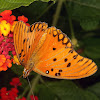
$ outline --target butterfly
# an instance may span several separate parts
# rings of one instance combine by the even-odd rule
[[[96,72],[97,70],[97,65],[90,59],[80,56],[74,49],[70,39],[68,38],[66,34],[65,34],[60,30],[52,26],[53,27],[48,27],[48,24],[44,22],[37,22],[31,25],[30,27],[26,25],[23,21],[18,21],[14,28],[14,45],[17,56],[22,66],[24,66],[23,77],[25,78],[29,75],[31,71],[33,71],[41,75],[53,78],[64,79],[77,79],[84,78],[90,76]]]

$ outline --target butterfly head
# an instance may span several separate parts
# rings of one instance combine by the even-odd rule
[[[30,69],[28,69],[24,68],[23,74],[23,78],[27,78],[25,77],[29,76],[30,72],[31,72]]]

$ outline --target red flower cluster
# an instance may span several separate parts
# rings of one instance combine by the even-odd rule
[[[2,12],[1,11],[0,16],[3,16],[1,17],[0,18],[0,23],[2,20],[6,20],[8,23],[13,24],[13,23],[16,19],[17,18],[13,15],[12,14],[11,16],[12,12],[11,10],[6,10]]]
[[[30,97],[31,100],[38,100],[38,97],[36,96],[31,95]],[[35,97],[33,98],[33,97]],[[34,98],[35,98],[35,99]]]
[[[0,94],[1,99],[0,100],[16,100],[16,99],[18,95],[17,96],[18,90],[17,88],[11,88],[11,90],[7,90],[6,86],[5,88],[4,86],[2,89],[1,87]]]
[[[20,86],[21,84],[20,80],[18,79],[20,78],[13,78],[11,82],[10,81],[10,85],[15,86],[9,90],[8,91],[6,87],[2,87],[0,91],[0,100],[27,100],[25,99],[27,98],[23,97],[19,99],[18,98],[18,92],[19,92],[17,88],[17,86]],[[31,100],[38,100],[38,97],[36,96],[35,95],[33,99],[33,95],[31,95],[30,98]],[[36,99],[34,99],[34,98],[35,98]]]
[[[19,79],[20,78],[13,78],[11,82],[10,81],[10,85],[11,85],[17,88],[17,86],[21,86],[22,84]]]
[[[10,10],[6,10],[0,13],[0,71],[5,71],[12,66],[11,62],[12,63],[11,55],[13,55],[13,57],[16,53],[15,52],[13,40],[13,31],[14,25],[15,25],[17,21],[16,20],[15,22],[16,18],[13,14],[12,16],[12,11]],[[28,20],[28,18],[27,18],[22,15],[23,16],[18,16],[18,21],[22,20],[23,21],[26,23]]]

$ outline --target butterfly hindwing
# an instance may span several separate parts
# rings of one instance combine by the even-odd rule
[[[31,59],[32,57],[34,63],[34,67],[33,70],[38,73],[42,75],[54,78],[67,79],[77,79],[90,76],[91,75],[96,72],[97,68],[96,64],[90,59],[86,58],[81,56],[74,50],[70,40],[66,35],[59,30],[54,27],[51,27],[46,30],[47,33],[46,38],[42,46],[36,54],[35,56],[31,56]]]

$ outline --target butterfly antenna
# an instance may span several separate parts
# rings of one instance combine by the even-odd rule
[[[28,77],[27,75],[27,79],[31,90],[33,96],[33,100],[35,100],[35,97],[31,87],[32,87]]]
[[[20,79],[23,75],[22,75],[18,78]]]

